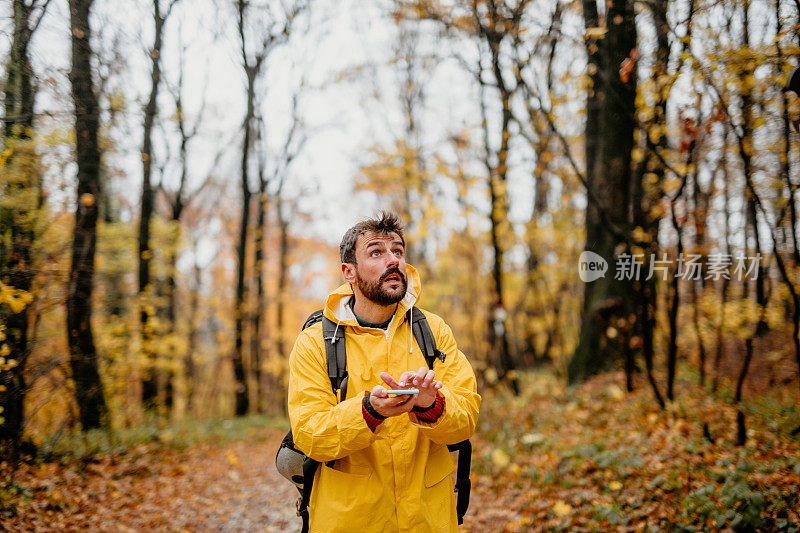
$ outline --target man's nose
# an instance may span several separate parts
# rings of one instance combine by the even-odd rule
[[[399,257],[393,253],[389,253],[388,256],[387,263],[387,267],[391,267],[400,265],[399,264]]]

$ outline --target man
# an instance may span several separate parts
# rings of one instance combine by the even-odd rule
[[[418,272],[405,262],[405,244],[402,228],[396,215],[384,213],[378,218],[361,221],[345,233],[340,247],[341,267],[346,283],[328,296],[323,314],[345,330],[348,378],[347,396],[340,401],[331,390],[320,323],[306,329],[298,336],[290,356],[289,414],[295,446],[312,459],[322,462],[315,475],[310,503],[310,532],[458,532],[452,478],[453,462],[446,446],[468,439],[474,432],[481,400],[471,366],[456,345],[451,329],[436,315],[424,311],[444,360],[437,359],[429,371],[422,352],[414,339],[407,314],[422,294]],[[419,394],[387,395],[387,389],[418,388]]]

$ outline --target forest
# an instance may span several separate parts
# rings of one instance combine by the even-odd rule
[[[423,279],[421,307],[444,318],[475,372],[483,402],[472,446],[472,497],[461,531],[800,531],[800,69],[800,0],[4,0],[0,5],[0,109],[0,529],[14,531],[114,530],[297,531],[296,490],[275,471],[274,456],[288,425],[289,353],[305,320],[342,281],[338,242],[351,225],[384,209],[397,213],[405,225],[406,257]]]

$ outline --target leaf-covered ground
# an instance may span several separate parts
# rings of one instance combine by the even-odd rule
[[[124,453],[99,454],[66,464],[48,463],[26,467],[16,475],[16,485],[6,488],[5,514],[17,516],[0,518],[0,531],[72,531],[81,530],[127,532],[162,531],[294,532],[297,519],[293,508],[297,492],[274,469],[274,456],[283,433],[271,427],[263,435],[220,445],[201,442],[182,451],[161,443],[142,444]],[[12,505],[16,507],[13,513],[7,508]]]
[[[736,410],[727,403],[711,398],[702,388],[686,382],[677,383],[676,400],[667,412],[660,411],[647,384],[641,382],[631,395],[620,389],[624,377],[618,374],[603,375],[571,391],[549,374],[526,375],[522,398],[487,393],[482,411],[475,466],[477,474],[468,531],[800,531],[800,441],[774,432],[792,421],[797,425],[796,406],[775,410],[772,417],[748,409],[748,439],[745,447],[734,446]],[[713,443],[703,437],[703,424],[707,424]]]
[[[796,408],[776,412],[773,420],[751,410],[748,415],[749,438],[746,447],[733,446],[735,410],[724,401],[711,399],[703,390],[688,383],[679,383],[677,400],[668,412],[660,412],[644,384],[630,395],[621,390],[622,377],[616,373],[599,377],[575,389],[567,389],[560,380],[547,373],[524,375],[522,397],[485,391],[478,436],[474,438],[473,497],[462,532],[537,531],[798,531],[800,520],[800,443],[786,434],[781,416],[795,418]],[[155,440],[114,451],[83,451],[57,461],[26,465],[0,487],[0,531],[65,531],[83,529],[102,531],[296,531],[299,523],[294,513],[295,490],[274,470],[274,455],[284,430],[253,420],[230,441],[211,434],[182,444],[166,430],[155,433]],[[703,437],[703,423],[708,424],[713,443]]]

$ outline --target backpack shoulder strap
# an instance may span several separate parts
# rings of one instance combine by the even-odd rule
[[[419,308],[414,307],[407,312],[407,316],[411,321],[412,332],[417,343],[422,351],[429,368],[432,369],[436,358],[443,362],[446,355],[437,348],[435,338],[425,315]]]
[[[315,324],[321,320],[323,316],[323,310],[319,309],[310,314],[304,323],[301,329],[303,330],[308,328]]]
[[[322,309],[313,312],[306,320],[302,329],[305,329],[319,322],[322,322],[323,338],[326,355],[326,362],[328,370],[328,374],[333,391],[341,390],[340,399],[345,399],[347,383],[346,358],[344,327],[340,327],[335,323],[325,317]]]
[[[457,495],[457,516],[459,525],[463,524],[463,518],[468,508],[471,489],[470,475],[472,447],[470,440],[465,440],[456,444],[447,445],[450,452],[458,452],[457,472],[455,486],[455,491]],[[423,312],[418,307],[414,307],[409,311],[413,334],[425,357],[428,367],[432,369],[436,358],[444,362],[446,354],[438,349],[430,326]]]
[[[331,381],[331,385],[334,392],[340,390],[340,400],[344,400],[346,397],[348,376],[347,372],[346,353],[345,328],[335,323],[326,317],[322,316],[323,339],[325,346],[328,375]]]
[[[454,489],[457,495],[457,516],[459,525],[463,524],[463,518],[466,513],[469,506],[471,487],[470,475],[472,447],[470,440],[465,440],[458,443],[446,446],[450,452],[458,452],[458,456],[456,480]]]
[[[301,517],[302,523],[301,533],[308,533],[309,529],[309,512],[308,507],[310,499],[314,476],[320,463],[310,458],[306,458],[303,463],[303,472],[304,482],[303,489],[299,498],[296,503],[297,511],[297,515]]]

